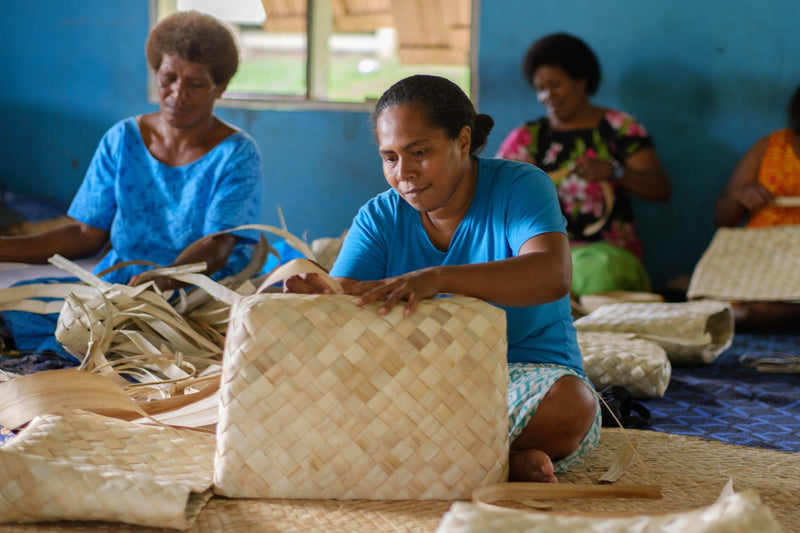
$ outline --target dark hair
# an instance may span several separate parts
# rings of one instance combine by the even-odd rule
[[[800,85],[795,90],[791,98],[788,108],[789,125],[794,132],[800,134]]]
[[[589,96],[595,94],[601,81],[601,70],[597,57],[590,47],[581,39],[566,33],[555,33],[544,36],[533,43],[528,49],[522,62],[522,72],[527,82],[533,86],[533,76],[540,66],[554,66],[562,68],[573,80],[586,80],[586,90]]]
[[[225,25],[212,16],[195,11],[180,11],[163,19],[151,30],[145,45],[147,60],[153,70],[158,70],[165,55],[173,56],[183,60],[207,66],[215,85],[226,85],[237,71],[239,59],[237,46],[231,33]]]
[[[445,78],[429,75],[414,75],[399,81],[386,90],[378,101],[370,117],[370,123],[374,135],[379,115],[387,109],[402,105],[418,105],[422,107],[426,118],[426,123],[433,128],[442,129],[450,139],[456,139],[464,126],[470,126],[471,133],[470,155],[476,155],[485,147],[488,136],[494,125],[494,120],[487,114],[477,114],[471,101],[458,85]]]

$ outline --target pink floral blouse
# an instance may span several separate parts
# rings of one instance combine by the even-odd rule
[[[584,155],[608,161],[616,160],[623,165],[629,156],[641,149],[653,145],[645,129],[634,117],[623,111],[608,109],[596,128],[567,131],[552,131],[547,118],[543,117],[512,130],[500,146],[496,157],[531,163],[548,173],[567,167]],[[623,187],[614,187],[615,197],[614,208],[607,222],[600,231],[588,237],[583,237],[583,229],[600,218],[604,210],[605,201],[600,186],[594,182],[588,182],[572,174],[555,181],[563,213],[567,221],[567,232],[573,245],[595,240],[602,240],[627,249],[641,259],[642,244],[635,230],[635,221],[629,195]]]

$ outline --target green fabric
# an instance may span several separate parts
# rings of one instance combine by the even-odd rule
[[[575,297],[599,292],[619,290],[649,292],[651,287],[649,277],[642,264],[635,255],[624,249],[599,240],[585,245],[575,246],[571,249],[573,268],[572,292]]]

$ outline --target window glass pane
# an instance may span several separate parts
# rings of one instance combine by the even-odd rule
[[[177,10],[196,10],[210,14],[229,24],[236,37],[240,52],[239,70],[229,84],[227,94],[302,95],[306,94],[306,0],[224,0],[177,0]],[[274,15],[268,19],[264,7],[270,7]]]
[[[305,99],[333,102],[362,102],[379,97],[392,83],[412,74],[432,74],[448,77],[470,95],[470,69],[471,7],[474,0],[313,0],[311,17],[307,17],[307,0],[158,0],[160,17],[169,12],[168,3],[180,10],[193,9],[208,13],[230,24],[237,38],[241,55],[239,71],[230,83],[225,97],[295,101]]]
[[[383,28],[370,35],[333,35],[331,45],[331,59],[329,75],[329,100],[334,101],[364,101],[368,99],[377,99],[393,83],[413,74],[431,74],[445,77],[455,82],[469,95],[470,83],[470,71],[468,62],[460,65],[425,63],[403,64],[398,54],[397,31],[393,28]],[[357,46],[359,37],[363,47]]]
[[[306,95],[306,33],[282,32],[265,32],[261,28],[247,27],[239,27],[240,68],[229,85],[227,93]]]

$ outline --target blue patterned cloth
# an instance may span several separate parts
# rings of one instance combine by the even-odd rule
[[[3,350],[2,356],[0,356],[0,370],[17,374],[29,374],[41,371],[73,367],[77,364],[77,360],[73,358],[73,361],[66,360],[59,354],[51,352],[40,352],[23,354],[13,350]],[[8,428],[0,425],[0,446],[12,439],[16,434]]]
[[[82,183],[68,211],[68,215],[91,226],[109,230],[112,247],[95,268],[95,274],[121,261],[145,260],[161,265],[171,264],[186,247],[206,235],[258,221],[260,215],[262,174],[260,153],[254,140],[241,130],[233,133],[195,162],[172,168],[153,157],[143,141],[135,118],[128,118],[112,126],[101,139]],[[49,356],[54,354],[73,366],[79,362],[64,350],[53,337],[57,315],[39,315],[14,311],[1,313],[17,350],[24,355],[38,353]],[[252,232],[243,232],[225,268],[213,275],[216,279],[240,271],[252,257],[252,244],[258,238]],[[106,281],[125,284],[131,277],[151,267],[136,265],[117,270],[103,277]],[[64,279],[32,280],[25,283],[68,281]]]
[[[564,376],[569,375],[575,376],[581,379],[594,391],[593,386],[586,377],[567,367],[551,364],[539,364],[509,363],[509,374],[508,414],[509,422],[509,441],[511,442],[519,436],[527,425],[544,397],[557,380]],[[554,463],[554,472],[565,472],[571,470],[580,464],[591,451],[596,447],[600,437],[602,417],[598,399],[595,419],[590,429],[584,437],[577,450],[568,456]]]
[[[56,339],[54,335],[57,323],[58,313],[48,314],[43,315],[24,311],[3,311],[0,315],[4,328],[3,335],[10,337],[7,341],[12,343],[13,355],[7,363],[16,366],[21,357],[29,361],[39,360],[34,356],[40,355],[45,362],[54,358],[66,366],[74,366],[80,363],[77,359],[66,351]],[[80,281],[76,277],[52,277],[34,279],[22,281],[12,286],[18,286],[32,284],[70,283]],[[0,367],[4,370],[22,374],[27,374],[37,370],[22,371],[14,370],[6,366],[9,354],[5,349],[0,357]],[[24,369],[42,366],[38,363],[25,363],[18,368]],[[53,300],[52,298],[40,298],[44,301]]]
[[[171,167],[155,159],[144,144],[135,118],[128,118],[114,125],[102,138],[80,187],[68,211],[68,215],[91,226],[109,230],[112,248],[96,268],[97,272],[121,261],[145,259],[161,265],[169,265],[189,245],[206,235],[259,221],[260,216],[262,171],[260,153],[254,140],[241,130],[226,138],[201,158],[187,165]],[[252,254],[252,247],[247,244],[258,239],[254,232],[242,232],[240,241],[223,270],[215,274],[217,278],[238,272],[246,265]],[[132,266],[117,271],[104,278],[109,281],[123,284],[149,266]]]
[[[718,440],[726,443],[800,453],[800,373],[792,372],[781,373],[760,371],[741,362],[742,356],[773,357],[788,353],[800,358],[800,333],[793,331],[754,333],[736,333],[730,348],[709,365],[673,365],[670,383],[663,398],[655,400],[641,400],[653,415],[648,429],[664,432]]]
[[[11,440],[15,435],[12,431],[7,428],[0,426],[0,446]]]

